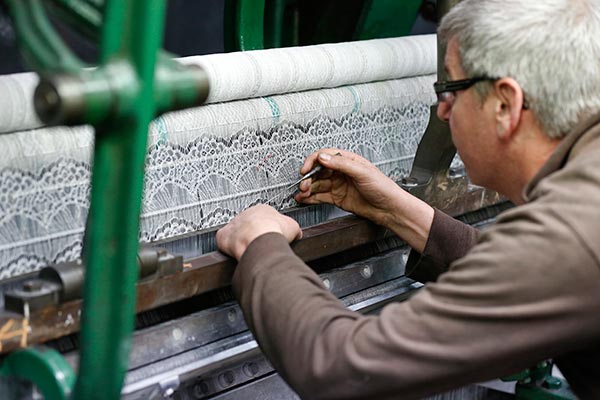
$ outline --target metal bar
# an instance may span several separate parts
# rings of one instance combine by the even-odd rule
[[[50,0],[50,5],[52,5],[56,12],[62,19],[66,20],[81,33],[90,38],[97,39],[102,22],[102,5],[90,3],[91,2],[81,0],[77,1],[69,0]]]
[[[218,252],[213,252],[185,260],[183,272],[159,277],[153,280],[146,280],[137,284],[137,296],[136,311],[141,312],[203,293],[230,285],[235,266],[235,261]],[[0,333],[3,326],[13,326],[10,331],[0,335],[0,354],[20,348],[23,336],[16,332],[24,332],[26,343],[40,343],[76,332],[79,328],[81,312],[81,300],[74,300],[59,305],[32,312],[27,322],[21,314],[4,311],[0,313]],[[292,244],[292,247],[303,260],[310,261],[348,251],[354,246],[361,246],[387,237],[391,234],[381,227],[353,216],[349,216],[319,225],[304,229],[302,239]],[[457,197],[452,207],[443,210],[453,215],[458,215],[494,203],[495,198],[482,198],[480,191],[474,191],[466,197],[468,201]],[[493,215],[509,206],[500,202],[499,209],[494,208]],[[24,331],[22,327],[25,322],[31,326]],[[467,220],[469,224],[474,220]]]
[[[114,119],[97,128],[92,179],[92,196],[88,228],[86,232],[85,255],[86,272],[81,337],[82,355],[73,397],[77,399],[119,399],[125,373],[133,329],[135,305],[135,285],[137,278],[136,258],[147,133],[148,125],[154,115],[153,89],[156,57],[161,43],[166,3],[161,0],[108,0],[105,5],[105,18],[101,35],[100,59],[103,65],[118,57],[127,58],[135,73],[135,81],[128,83],[134,87],[132,102],[136,105],[125,118]]]
[[[184,261],[185,271],[151,280],[139,282],[137,288],[136,312],[141,312],[203,293],[230,285],[235,266],[235,260],[217,251]],[[353,216],[349,216],[320,225],[304,229],[302,239],[291,245],[297,255],[307,262],[346,251],[352,248],[393,236],[389,231],[368,221]],[[21,315],[5,311],[0,314],[0,327],[10,324],[11,331],[20,331],[20,327],[27,322],[29,329],[24,333],[27,344],[43,342],[79,331],[82,300],[73,300],[54,307],[48,307],[39,311],[30,313],[28,321]],[[0,354],[19,348],[22,342],[22,336],[8,333],[0,336]],[[100,292],[98,301],[105,303],[110,292],[106,287],[108,283],[98,281],[98,274],[90,281],[89,276],[91,271],[88,266],[86,282],[91,282]],[[106,309],[93,316],[101,318]],[[118,298],[119,303],[124,299],[120,294]],[[122,263],[114,263],[123,268]],[[90,308],[84,310],[89,313]],[[95,329],[101,330],[102,326]],[[118,276],[113,279],[119,280]]]
[[[204,346],[197,347],[160,361],[132,370],[128,374],[123,392],[124,398],[155,398],[164,393],[162,382],[197,382],[196,378],[200,376],[209,378],[213,374],[229,370],[235,373],[232,369],[250,359],[260,355],[260,351],[250,332],[243,332],[227,337],[223,337]],[[387,304],[393,301],[402,301],[414,293],[422,285],[402,276],[376,286],[366,299],[362,293],[352,294],[342,299],[343,303],[352,310],[367,314],[375,313]]]
[[[265,0],[225,0],[225,12],[224,31],[226,51],[243,51],[260,49],[264,49],[264,26]]]
[[[45,72],[56,71],[73,71],[85,66],[67,47],[51,26],[45,14],[41,0],[9,0],[9,4],[11,8],[11,13],[15,21],[15,25],[18,35],[20,46],[28,63],[38,70],[42,68]]]

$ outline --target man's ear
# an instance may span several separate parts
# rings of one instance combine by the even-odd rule
[[[503,141],[512,139],[513,135],[516,131],[521,119],[521,114],[523,110],[524,98],[523,90],[515,79],[508,77],[497,79],[494,84],[494,90],[497,100],[495,107],[496,119],[496,130],[499,140]]]

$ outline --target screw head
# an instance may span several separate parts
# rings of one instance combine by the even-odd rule
[[[237,320],[237,313],[235,309],[230,309],[227,313],[227,317],[229,321],[233,323],[234,322]]]
[[[366,265],[362,267],[360,272],[363,277],[366,278],[370,278],[372,275],[372,269],[370,266]]]
[[[235,381],[235,374],[231,371],[227,371],[218,376],[218,380],[221,385],[221,386],[226,387],[231,386]]]
[[[249,377],[252,377],[259,373],[260,367],[254,362],[247,362],[242,368],[243,372]]]

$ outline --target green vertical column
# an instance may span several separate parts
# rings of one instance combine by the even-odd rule
[[[264,22],[265,0],[225,0],[224,34],[226,51],[243,51],[260,49],[264,49]]]
[[[118,117],[96,128],[96,137],[89,223],[86,232],[86,272],[81,335],[81,355],[78,379],[75,386],[74,399],[119,399],[131,345],[130,338],[134,324],[135,300],[135,284],[137,277],[136,258],[148,125],[154,115],[153,88],[157,52],[162,40],[165,6],[165,0],[107,0],[105,4],[104,21],[101,36],[101,64],[124,64],[124,73],[119,84]]]

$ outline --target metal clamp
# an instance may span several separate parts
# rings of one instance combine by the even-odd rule
[[[81,298],[85,268],[81,261],[76,261],[47,267],[41,270],[36,278],[26,280],[20,285],[4,293],[5,310],[14,312],[24,315],[29,312],[34,312],[45,308]],[[183,258],[169,253],[166,249],[147,246],[141,246],[137,256],[137,261],[139,268],[139,279],[145,281],[177,273],[183,271]]]

